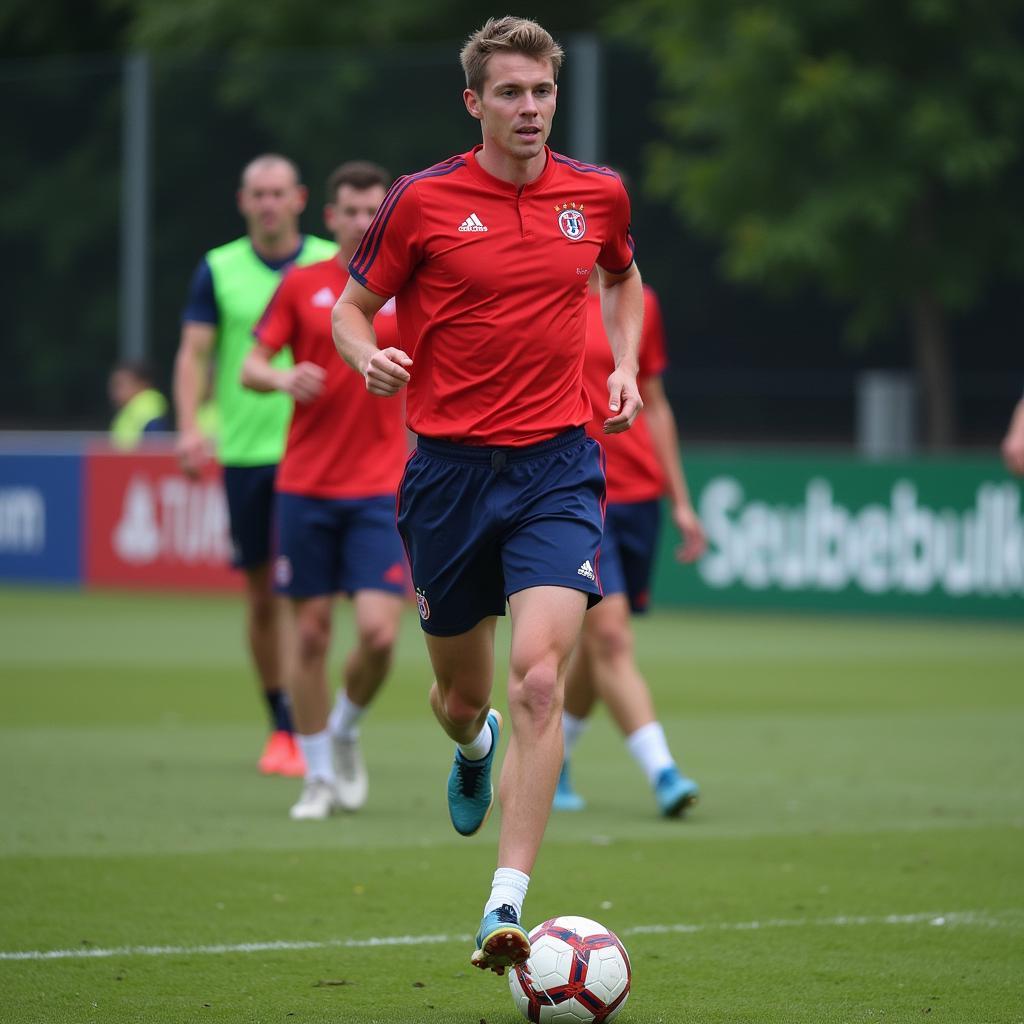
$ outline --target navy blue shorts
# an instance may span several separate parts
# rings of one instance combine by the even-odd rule
[[[601,576],[605,594],[621,593],[627,596],[631,610],[637,614],[647,610],[649,603],[649,588],[658,539],[661,515],[661,500],[652,500],[643,502],[609,503],[606,510],[605,527],[602,547]]]
[[[578,427],[535,445],[518,448],[485,448],[420,438],[399,488],[398,526],[408,554],[423,630],[436,636],[453,636],[466,632],[487,616],[503,615],[508,595],[532,587],[550,584],[587,592],[590,605],[597,603],[602,593],[598,570],[602,534],[605,487],[603,450]]]
[[[223,466],[223,476],[228,508],[233,567],[243,569],[253,569],[269,562],[274,498],[274,485],[277,466],[273,464],[248,467]]]
[[[395,525],[395,500],[390,496],[361,499],[325,499],[278,492],[276,508],[274,579],[274,591],[297,598],[356,593],[363,590],[377,590],[402,595],[407,592],[408,573],[403,546]]]

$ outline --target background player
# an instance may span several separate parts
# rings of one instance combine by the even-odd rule
[[[391,395],[407,385],[408,426],[420,437],[399,492],[399,526],[409,554],[426,643],[435,675],[430,702],[439,723],[458,746],[448,785],[449,812],[457,832],[471,836],[485,823],[493,800],[490,772],[502,722],[491,701],[496,617],[509,605],[512,623],[508,702],[513,727],[499,785],[502,810],[497,866],[471,962],[499,973],[529,956],[529,938],[518,919],[547,821],[562,759],[561,703],[565,672],[587,605],[599,599],[598,562],[604,489],[600,447],[581,429],[591,415],[582,382],[587,277],[600,265],[603,316],[617,367],[608,379],[603,405],[612,412],[604,427],[612,433],[629,428],[641,404],[635,383],[643,294],[629,236],[629,200],[617,174],[551,153],[545,145],[555,108],[561,49],[541,26],[520,18],[489,20],[462,49],[466,108],[481,124],[483,145],[395,183],[349,268],[352,276],[335,310],[335,343],[374,394]],[[370,323],[390,295],[396,295],[402,347],[379,348]]]
[[[1024,397],[1016,405],[1005,437],[1001,447],[1004,462],[1009,471],[1018,476],[1024,476]]]
[[[272,731],[259,762],[261,772],[299,776],[305,768],[292,736],[289,711],[282,686],[283,659],[280,614],[270,584],[269,557],[274,474],[281,455],[292,402],[286,394],[260,395],[242,388],[240,366],[252,343],[252,330],[288,266],[326,259],[336,252],[335,244],[299,232],[299,219],[308,198],[295,163],[282,155],[266,154],[253,159],[243,170],[237,195],[238,209],[246,223],[247,235],[207,252],[194,273],[188,296],[174,371],[174,399],[179,435],[177,449],[183,471],[194,475],[209,456],[209,444],[198,414],[207,391],[212,359],[213,391],[218,423],[217,457],[224,468],[234,565],[245,572],[248,643],[270,716]]]
[[[258,391],[282,390],[296,402],[276,485],[274,574],[277,591],[287,595],[298,646],[289,688],[298,741],[307,766],[302,794],[290,811],[292,819],[323,819],[337,809],[357,810],[367,799],[367,777],[358,742],[358,723],[386,676],[399,623],[406,578],[405,557],[395,525],[395,494],[408,453],[401,397],[375,399],[338,357],[331,337],[331,310],[349,278],[345,269],[384,197],[390,179],[383,169],[367,162],[350,162],[339,167],[328,180],[325,220],[340,249],[336,258],[288,271],[255,330],[257,342],[243,363],[242,383]],[[328,724],[329,692],[327,672],[334,594],[352,595],[357,641],[345,664],[344,682]],[[375,317],[377,336],[397,344],[393,302]],[[289,348],[296,364],[288,368],[273,365],[274,356]]]
[[[600,562],[604,599],[587,613],[580,640],[568,670],[563,717],[565,760],[553,803],[558,810],[580,810],[585,804],[570,784],[569,758],[597,699],[604,701],[653,790],[662,816],[680,816],[698,797],[698,784],[679,773],[656,715],[650,691],[636,661],[630,614],[647,611],[650,579],[659,531],[662,495],[668,495],[673,521],[682,539],[675,552],[681,562],[696,561],[706,549],[705,533],[692,505],[680,460],[676,423],[660,377],[667,366],[662,317],[654,291],[644,285],[644,317],[639,356],[638,385],[645,407],[629,432],[602,437],[602,418],[597,412],[613,365],[600,314],[600,295],[592,277],[587,312],[587,342],[584,380],[596,413],[586,429],[592,437],[601,438],[606,454],[607,506]]]
[[[117,411],[111,423],[109,435],[112,447],[122,450],[132,450],[141,443],[146,435],[171,430],[167,399],[154,387],[152,375],[145,363],[138,361],[124,361],[115,365],[111,372],[108,383],[108,392],[111,402]]]

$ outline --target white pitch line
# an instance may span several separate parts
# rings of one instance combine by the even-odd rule
[[[87,947],[71,949],[11,951],[0,951],[0,961],[37,961],[144,956],[189,956],[328,949],[368,949],[386,947],[468,943],[473,938],[465,934],[430,934],[313,941],[276,941],[188,946],[159,946]],[[736,932],[791,928],[839,927],[881,925],[978,926],[991,928],[1005,926],[1009,923],[986,912],[974,911],[873,916],[854,916],[844,915],[828,918],[771,919],[764,921],[638,925],[619,930],[622,937],[655,934],[692,934],[706,932]],[[1011,910],[1002,913],[1021,914],[1024,924],[1024,911]]]

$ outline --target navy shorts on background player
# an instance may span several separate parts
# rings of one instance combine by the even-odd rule
[[[409,558],[423,630],[437,636],[453,636],[466,632],[486,617],[504,614],[507,596],[534,586],[556,585],[587,592],[589,606],[598,602],[602,593],[598,569],[602,535],[605,486],[603,450],[578,427],[538,444],[517,448],[478,447],[420,438],[399,488],[398,524]]]
[[[278,493],[276,509],[274,580],[274,591],[296,598],[349,594],[364,590],[378,590],[404,596],[408,591],[408,572],[402,543],[395,526],[395,501],[390,495],[363,499],[330,499]]]
[[[271,534],[274,500],[274,488],[277,466],[271,465],[244,467],[224,466],[223,476],[228,508],[233,567],[241,569],[252,569],[268,562],[270,558]]]
[[[606,509],[604,538],[602,543],[601,578],[605,594],[622,593],[628,597],[630,608],[635,614],[648,610],[650,581],[657,547],[661,515],[661,501],[656,499],[643,502],[609,503]]]

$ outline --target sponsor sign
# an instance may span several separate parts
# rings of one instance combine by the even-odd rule
[[[87,527],[86,580],[91,585],[192,589],[239,589],[242,575],[230,569],[230,544],[227,509],[219,467],[210,462],[199,479],[189,479],[180,472],[173,454],[130,454],[95,452],[86,456],[85,505]]]
[[[996,460],[967,458],[876,464],[854,459],[780,456],[758,458],[691,455],[685,460],[690,487],[709,540],[709,551],[695,568],[682,568],[672,562],[673,537],[664,535],[654,597],[663,603],[903,612],[1024,615],[1024,521],[1020,483],[1009,477]]]
[[[81,535],[79,511],[82,473],[81,455],[68,453],[0,453],[0,579],[12,581],[44,581],[77,584],[81,579]]]

